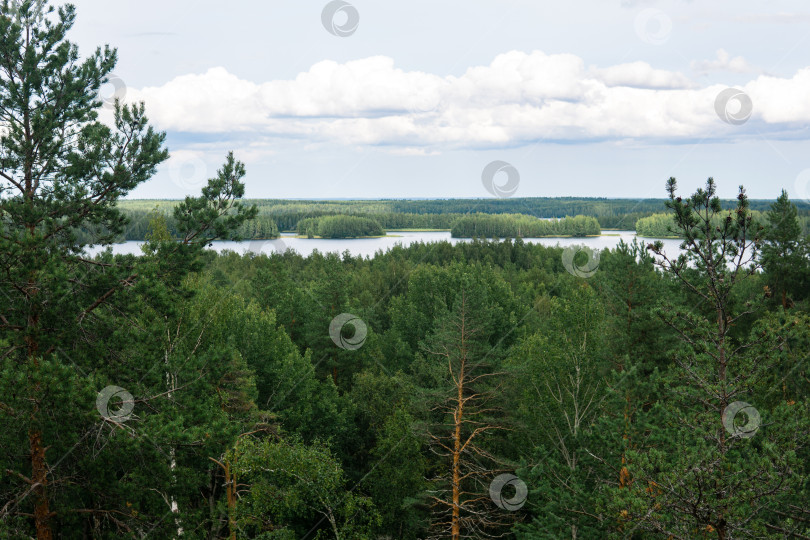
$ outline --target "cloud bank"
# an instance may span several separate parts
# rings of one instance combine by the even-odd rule
[[[126,101],[145,101],[150,119],[161,129],[178,132],[261,139],[290,138],[313,142],[389,146],[394,151],[516,147],[540,141],[573,142],[641,140],[646,143],[706,140],[726,141],[741,137],[807,138],[810,119],[810,67],[801,69],[789,78],[760,75],[737,87],[750,97],[754,110],[746,125],[730,125],[720,120],[714,102],[726,85],[703,86],[679,72],[656,69],[642,61],[599,68],[588,65],[577,55],[514,51],[498,55],[489,65],[474,66],[458,77],[398,69],[390,57],[374,56],[343,63],[320,61],[293,79],[259,83],[243,80],[219,66],[203,73],[179,76],[159,87],[129,89]],[[722,51],[714,63],[697,64],[698,69],[743,72],[751,70],[745,60]]]

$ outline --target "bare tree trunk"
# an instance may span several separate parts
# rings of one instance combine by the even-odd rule
[[[503,427],[491,423],[485,415],[499,412],[500,408],[487,402],[493,398],[493,391],[475,387],[486,378],[499,376],[504,374],[490,371],[481,372],[484,368],[477,360],[475,335],[482,331],[470,316],[466,290],[462,290],[458,310],[450,324],[451,332],[442,334],[435,344],[423,346],[426,352],[444,359],[447,363],[450,381],[447,398],[435,408],[448,415],[448,420],[440,429],[442,434],[430,433],[434,451],[447,460],[449,467],[438,479],[443,487],[449,485],[449,489],[442,489],[437,496],[432,497],[440,517],[434,523],[435,535],[430,538],[449,538],[453,540],[476,537],[483,531],[510,526],[513,520],[489,501],[488,493],[480,492],[480,486],[493,472],[467,456],[472,454],[498,463],[498,459],[476,444],[478,437]]]
[[[457,389],[457,408],[454,415],[455,424],[454,435],[453,460],[452,481],[452,523],[451,532],[453,540],[460,538],[460,467],[461,441],[461,432],[464,401],[463,402],[464,380],[464,335],[462,326],[462,357]]]
[[[466,299],[462,295],[462,311],[465,315],[461,320],[460,345],[460,362],[457,383],[456,409],[454,413],[454,435],[452,481],[452,511],[451,530],[452,540],[460,539],[460,485],[461,479],[460,462],[462,447],[461,440],[464,409],[464,395],[465,373],[467,354],[466,345]]]

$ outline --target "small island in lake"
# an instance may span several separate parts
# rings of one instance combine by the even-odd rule
[[[298,222],[297,231],[299,236],[310,238],[326,238],[330,239],[347,238],[364,238],[385,236],[385,231],[378,221],[371,218],[353,215],[331,215],[304,219]]]
[[[520,237],[531,238],[573,236],[574,237],[598,236],[602,233],[599,222],[595,217],[579,215],[574,217],[566,217],[559,219],[543,219],[523,214],[494,214],[476,213],[462,217],[453,223],[451,233],[452,237],[457,238],[515,238]]]

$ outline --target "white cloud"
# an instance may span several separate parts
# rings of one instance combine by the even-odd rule
[[[429,153],[444,149],[519,146],[539,140],[585,141],[606,139],[683,140],[706,137],[722,139],[745,134],[746,126],[730,126],[717,119],[713,101],[724,86],[701,87],[681,73],[657,69],[642,61],[586,70],[583,60],[576,55],[514,52],[498,55],[489,65],[474,66],[458,77],[397,69],[391,57],[375,56],[343,63],[323,60],[291,80],[277,80],[259,84],[240,79],[223,68],[213,68],[202,74],[177,77],[162,86],[129,91],[127,100],[145,100],[149,116],[161,129],[263,140],[274,137],[301,138],[304,144],[318,142],[390,146],[394,152],[417,148]],[[801,98],[810,92],[810,67],[789,79],[761,76],[741,87],[755,103],[751,123],[758,123],[758,130],[793,130],[796,124],[810,121],[810,101]],[[747,66],[744,60],[720,52],[717,62],[732,70]]]
[[[807,96],[810,92],[810,67],[801,70],[789,79],[779,78],[772,76],[761,76],[742,87],[749,95],[753,102],[754,114],[759,116],[765,122],[769,124],[784,124],[789,126],[804,125],[810,124],[810,101]]]
[[[696,86],[682,73],[656,69],[645,62],[632,62],[618,65],[603,69],[594,69],[595,76],[608,86],[626,86],[639,88],[664,89],[690,88]]]
[[[702,73],[721,71],[726,71],[734,73],[752,73],[762,71],[751,65],[741,56],[731,57],[729,53],[723,49],[718,49],[716,60],[710,60],[692,61],[691,68],[695,71]]]
[[[781,12],[777,13],[744,13],[736,15],[731,19],[735,21],[751,23],[765,23],[770,24],[774,23],[783,24],[804,24],[810,21],[810,13],[802,12]]]

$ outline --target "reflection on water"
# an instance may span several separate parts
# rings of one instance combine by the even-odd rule
[[[342,253],[347,251],[354,256],[358,255],[372,257],[379,251],[386,251],[398,244],[406,247],[414,242],[431,242],[448,241],[454,244],[471,240],[452,238],[448,232],[398,231],[386,237],[361,239],[315,239],[297,238],[292,234],[284,234],[279,239],[266,241],[256,240],[239,242],[225,241],[214,242],[211,248],[219,252],[227,250],[242,254],[248,251],[256,253],[265,253],[282,252],[289,248],[306,257],[316,250],[322,253],[331,252]],[[629,244],[636,236],[635,231],[605,231],[602,236],[583,238],[525,238],[523,242],[553,246],[585,245],[598,250],[615,247],[622,240]],[[143,242],[129,241],[113,246],[113,253],[141,255],[140,246]],[[678,253],[680,240],[663,240],[667,252],[671,257]],[[89,248],[85,250],[91,255],[100,252],[98,248]],[[647,244],[651,239],[639,238]]]

